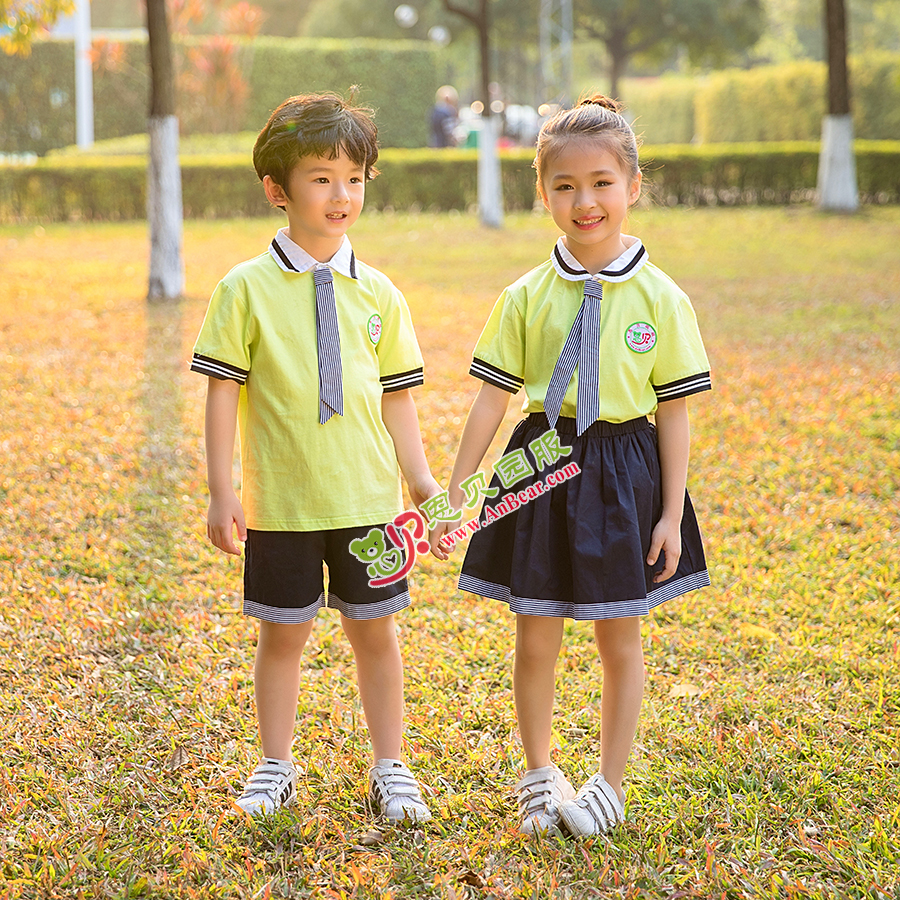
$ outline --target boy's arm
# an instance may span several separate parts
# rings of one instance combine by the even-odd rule
[[[662,515],[653,532],[647,562],[651,566],[655,564],[661,550],[665,552],[665,569],[654,577],[654,582],[663,582],[674,575],[681,555],[681,522],[683,513],[690,445],[690,431],[686,397],[660,403],[655,416],[657,429],[662,483]]]
[[[408,487],[410,498],[418,508],[422,502],[441,492],[440,486],[431,474],[424,452],[417,412],[410,390],[385,392],[382,396],[382,418],[393,442],[399,466]]]
[[[452,509],[462,509],[465,497],[460,485],[466,479],[475,474],[503,419],[512,395],[507,391],[485,382],[481,387],[467,418],[458,450],[449,486],[449,502]],[[449,553],[438,544],[442,536],[451,526],[447,523],[440,523],[431,533],[432,552],[439,558],[447,560]]]
[[[207,463],[207,476],[210,499],[207,521],[207,534],[212,543],[218,548],[230,554],[239,554],[240,550],[234,542],[233,527],[237,527],[238,541],[246,541],[246,530],[242,506],[234,490],[232,472],[237,413],[240,386],[235,380],[221,380],[210,376],[208,383],[205,424],[205,436]]]

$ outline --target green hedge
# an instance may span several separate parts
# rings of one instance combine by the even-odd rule
[[[818,140],[821,134],[822,119],[826,112],[826,65],[818,62],[797,62],[789,64],[739,71],[731,70],[714,74],[698,89],[695,103],[696,137],[701,142],[726,141],[773,141]],[[850,62],[851,99],[856,137],[861,139],[878,140],[900,140],[900,56],[889,54],[873,54],[866,57],[851,57]]]
[[[626,107],[626,113],[633,121],[634,130],[649,144],[692,143],[695,134],[694,107],[698,84],[697,79],[679,76],[668,76],[656,79],[624,79],[620,96]]]
[[[289,95],[310,91],[333,90],[345,94],[353,83],[361,86],[359,101],[375,107],[380,139],[383,146],[420,147],[427,143],[429,115],[438,83],[437,50],[431,43],[412,41],[347,41],[304,39],[258,38],[252,41],[236,40],[243,75],[250,89],[239,129],[258,132],[276,106]],[[50,149],[67,146],[75,142],[74,48],[71,41],[43,40],[35,43],[29,58],[11,57],[0,53],[0,153],[34,152],[42,156]],[[149,85],[146,42],[138,40],[122,41],[122,56],[114,71],[102,68],[94,72],[95,137],[100,140],[146,131]],[[189,38],[176,42],[176,52],[203,45],[204,38]],[[190,116],[182,117],[182,132],[190,133]],[[195,119],[203,116],[196,111],[196,98],[191,110]],[[187,106],[192,98],[182,97],[182,106]]]
[[[823,62],[800,61],[792,63],[741,70],[728,70],[701,77],[668,76],[657,79],[624,79],[621,96],[630,115],[636,119],[636,128],[648,143],[789,141],[800,140],[819,141],[826,100],[826,68]],[[900,55],[884,53],[850,57],[850,79],[856,137],[867,140],[900,140]]]
[[[816,143],[695,146],[645,146],[642,151],[646,198],[661,205],[780,204],[810,200],[814,196],[819,150]],[[146,166],[144,157],[117,156],[43,160],[32,166],[0,166],[0,221],[63,221],[143,218],[145,208]],[[473,150],[397,150],[383,150],[378,162],[382,174],[367,186],[367,208],[466,210],[477,200],[477,155]],[[262,216],[270,210],[246,154],[197,156],[182,159],[183,197],[186,217]],[[900,203],[900,142],[858,142],[856,147],[858,182],[863,203]],[[536,201],[532,151],[518,150],[501,154],[505,206],[508,211],[530,209]]]

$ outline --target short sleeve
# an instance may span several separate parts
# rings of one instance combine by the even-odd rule
[[[211,297],[204,321],[194,347],[190,370],[222,380],[233,380],[243,385],[246,381],[251,367],[250,351],[251,329],[246,302],[227,284],[221,281]]]
[[[681,296],[669,318],[660,325],[656,358],[651,374],[651,382],[658,402],[677,399],[712,389],[710,369],[694,311],[687,297]]]
[[[515,301],[515,294],[508,288],[499,296],[476,345],[469,374],[515,395],[524,385],[525,338],[524,318]]]
[[[409,308],[402,294],[394,288],[387,303],[383,305],[383,314],[377,322],[378,316],[373,316],[369,322],[370,340],[378,332],[375,348],[379,363],[380,380],[384,393],[403,390],[423,384],[424,380],[423,360],[416,337]]]

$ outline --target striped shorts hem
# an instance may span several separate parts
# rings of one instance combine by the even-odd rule
[[[269,606],[246,600],[243,604],[243,615],[278,624],[295,624],[307,622],[313,619],[321,608],[335,608],[347,618],[355,620],[371,620],[394,614],[407,607],[411,603],[410,592],[406,590],[396,596],[372,603],[360,604],[346,603],[331,592],[326,596],[323,591],[316,602],[301,608],[282,608]]]

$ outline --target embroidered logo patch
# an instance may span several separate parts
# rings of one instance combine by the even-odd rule
[[[625,336],[625,341],[628,347],[633,351],[639,353],[645,353],[652,349],[655,345],[657,339],[657,335],[653,327],[649,324],[645,322],[635,322],[626,329]]]
[[[380,315],[374,314],[369,319],[367,325],[367,330],[368,336],[373,345],[377,345],[380,339],[382,331],[382,321]]]

